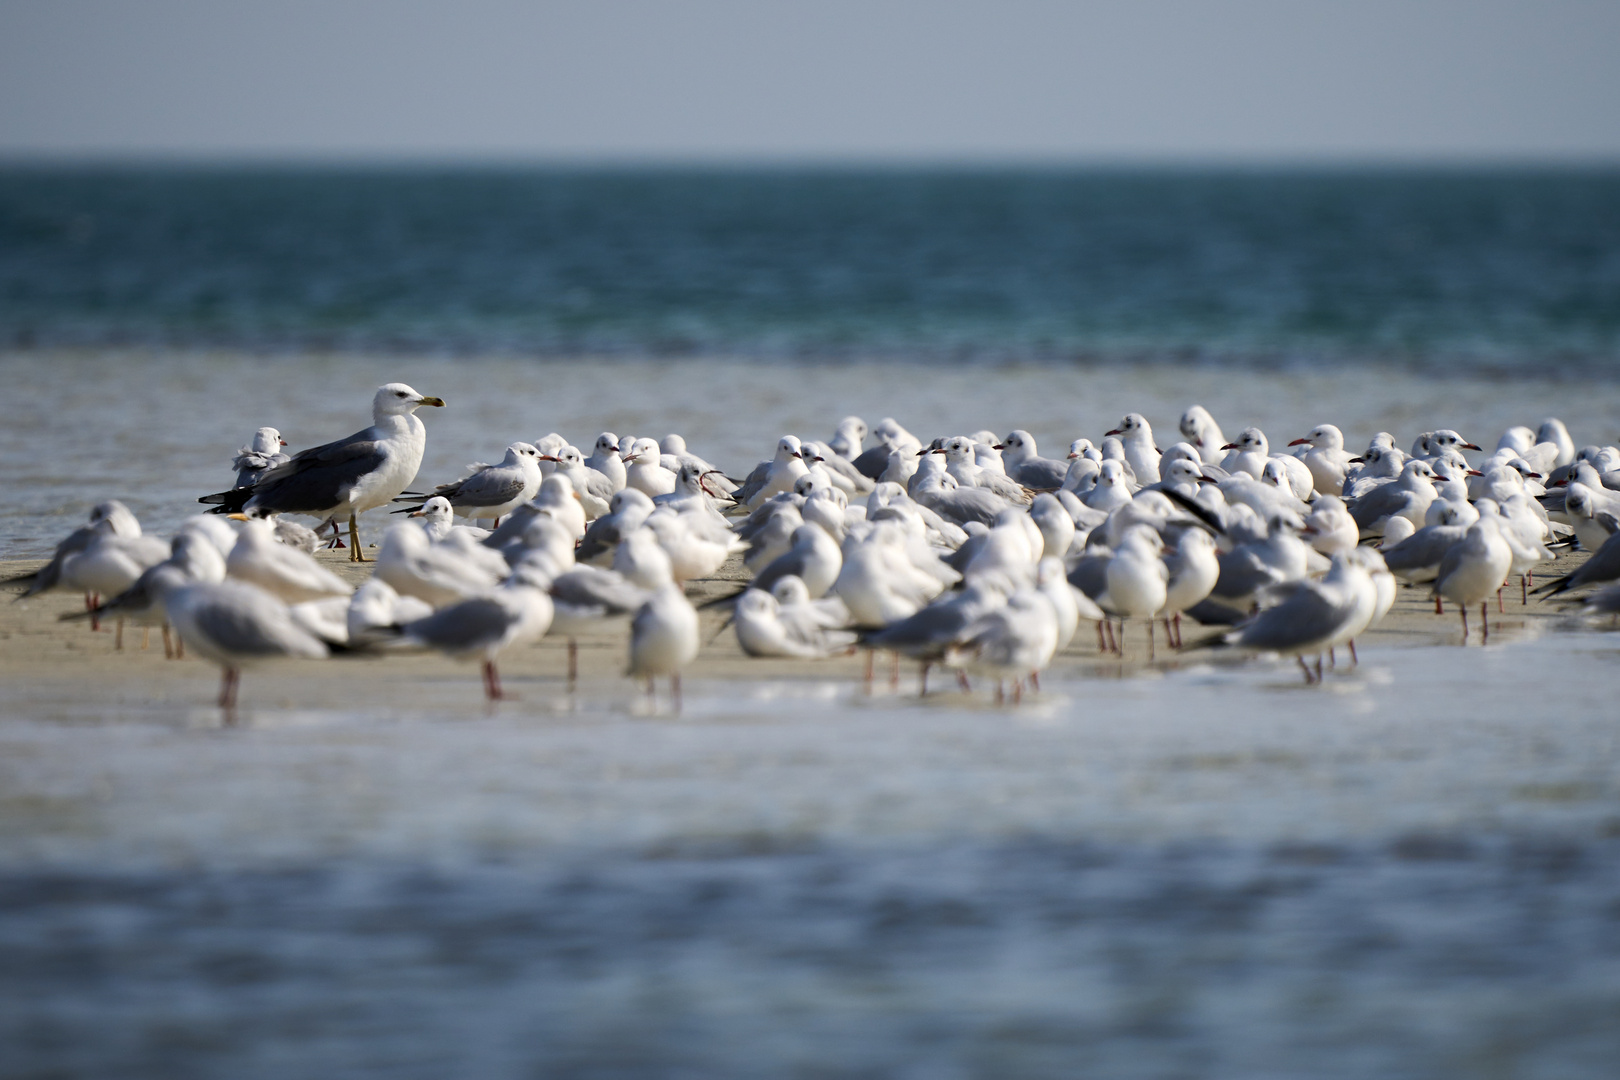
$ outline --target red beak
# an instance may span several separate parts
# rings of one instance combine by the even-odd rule
[[[1470,469],[1465,471],[1465,475],[1476,476],[1483,476],[1484,474],[1477,470]]]
[[[1463,443],[1461,448],[1477,451],[1483,450],[1480,446],[1470,443]]]
[[[278,441],[282,447],[288,445],[287,441],[284,439]]]
[[[1307,438],[1301,438],[1294,440],[1288,444],[1289,446],[1306,445],[1311,444],[1311,440]]]
[[[998,451],[1002,451],[1006,448],[1004,444],[993,444],[992,449]]]
[[[1220,448],[1223,450],[1231,450],[1238,449],[1238,445],[1234,443],[1227,443]]]
[[[1113,436],[1121,434],[1120,429],[1113,429],[1105,432],[1105,436]]]

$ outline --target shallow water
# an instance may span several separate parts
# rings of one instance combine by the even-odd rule
[[[221,730],[216,711],[171,706],[135,687],[57,695],[4,690],[0,708],[0,1033],[13,1075],[686,1075],[1145,1076],[1608,1076],[1620,1046],[1620,647],[1612,635],[1559,634],[1486,649],[1365,650],[1363,665],[1308,691],[1286,666],[1199,667],[1124,681],[1052,677],[1039,702],[1004,710],[945,694],[929,703],[820,682],[691,683],[683,715],[639,712],[627,687],[587,686],[572,707],[544,680],[516,686],[526,700],[487,713],[455,687],[396,672],[353,707],[322,702],[329,687],[260,674],[240,726]]]

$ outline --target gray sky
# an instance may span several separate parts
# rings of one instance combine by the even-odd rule
[[[0,156],[44,155],[351,158],[1025,160],[1620,159],[1620,3],[1615,0],[1126,0],[1102,3],[837,0],[502,2],[307,0],[0,0]]]

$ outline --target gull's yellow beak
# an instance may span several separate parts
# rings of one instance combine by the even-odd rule
[[[445,403],[440,397],[424,396],[419,401],[419,405],[439,407],[443,407]]]
[[[244,522],[250,520],[249,516],[241,513],[233,513],[226,516],[229,520],[242,521]]]

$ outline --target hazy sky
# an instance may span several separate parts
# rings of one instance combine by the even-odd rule
[[[529,2],[390,0],[0,0],[0,155],[661,159],[1158,159],[1531,158],[1620,160],[1620,0],[1126,0],[1104,3],[827,0]]]

